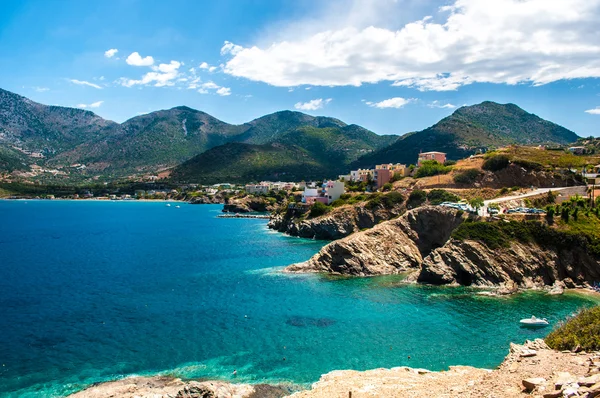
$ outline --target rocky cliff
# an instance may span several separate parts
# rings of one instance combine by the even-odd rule
[[[389,274],[394,274],[419,269],[425,257],[429,255],[432,250],[445,244],[452,232],[464,219],[463,212],[448,208],[425,206],[408,212],[400,218],[382,223],[366,231],[357,233],[329,244],[307,262],[292,265],[285,269],[289,272],[326,272],[362,276]]]
[[[567,244],[558,244],[550,242],[522,241],[513,238],[508,246],[494,247],[478,240],[464,239],[460,240],[453,237],[453,232],[468,218],[461,211],[439,207],[425,206],[408,212],[400,218],[382,223],[369,230],[357,233],[329,244],[307,262],[291,265],[286,268],[286,272],[323,272],[348,275],[363,276],[394,274],[409,272],[407,280],[421,283],[492,287],[498,286],[510,288],[534,288],[554,286],[558,289],[589,285],[600,280],[600,259],[589,252],[583,239],[574,239]]]
[[[354,205],[347,205],[334,209],[328,214],[312,219],[308,219],[298,220],[293,210],[288,210],[282,214],[277,214],[272,217],[268,224],[269,228],[294,236],[311,239],[333,240],[342,238],[364,229],[369,229],[382,222],[397,217],[405,211],[404,205],[397,205],[391,208],[380,206],[373,208],[367,207],[365,203],[359,203]]]
[[[274,204],[269,201],[266,197],[247,196],[240,198],[230,199],[226,202],[222,211],[225,212],[238,213],[261,212],[270,212],[275,209]]]
[[[560,287],[573,288],[577,286],[584,286],[600,280],[600,262],[583,247],[577,246],[567,249],[552,247],[543,247],[535,243],[522,243],[514,240],[509,248],[499,248],[491,249],[483,243],[471,240],[462,241],[451,238],[444,246],[435,250],[422,262],[420,272],[410,277],[420,282],[436,284],[452,284],[485,286],[514,285],[521,288],[531,288],[556,285]]]

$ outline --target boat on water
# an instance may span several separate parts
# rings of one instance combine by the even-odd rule
[[[170,207],[171,205],[167,203],[166,206],[166,207]]]
[[[520,323],[522,326],[533,327],[544,327],[549,325],[549,323],[546,318],[538,318],[534,316],[530,317],[532,318],[528,318],[522,319],[521,318]]]
[[[176,206],[174,207],[176,208],[180,208],[182,206],[178,205]]]

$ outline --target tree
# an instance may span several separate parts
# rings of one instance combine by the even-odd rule
[[[477,213],[479,209],[484,206],[484,202],[483,198],[479,197],[475,197],[470,200],[469,201],[470,206],[475,209],[475,210]]]

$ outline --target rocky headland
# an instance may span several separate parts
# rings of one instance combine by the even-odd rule
[[[381,223],[373,228],[330,243],[308,261],[288,266],[285,272],[322,272],[358,276],[366,276],[408,273],[407,281],[444,285],[458,285],[488,287],[502,287],[506,289],[554,287],[558,292],[563,288],[586,287],[600,279],[600,259],[589,251],[583,240],[577,239],[558,244],[554,242],[522,241],[513,236],[510,245],[500,247],[481,240],[457,238],[455,232],[463,223],[480,221],[477,217],[468,216],[462,211],[440,207],[425,206],[410,211],[399,218]]]
[[[223,212],[234,213],[266,212],[272,212],[275,208],[274,202],[269,201],[269,198],[262,196],[253,196],[249,195],[241,198],[235,198],[227,200],[224,205]]]
[[[521,345],[511,344],[509,353],[501,365],[494,371],[466,366],[451,366],[447,371],[433,372],[428,370],[403,367],[362,371],[344,370],[333,371],[324,375],[308,390],[294,392],[293,386],[234,384],[217,381],[189,381],[168,377],[135,377],[94,385],[78,393],[71,395],[70,398],[105,398],[114,397],[135,398],[278,398],[283,397],[302,398],[378,397],[383,398],[428,397],[469,397],[474,398],[489,397],[502,398],[533,397],[554,398],[574,396],[592,398],[600,395],[600,355],[593,353],[565,351],[561,352],[550,349],[542,340],[534,340]]]
[[[288,209],[278,214],[274,214],[268,224],[268,227],[277,231],[293,236],[311,239],[330,240],[340,239],[362,230],[371,228],[380,223],[397,217],[407,210],[404,205],[399,204],[390,208],[382,206],[378,206],[371,208],[365,203],[358,203],[353,205],[347,205],[334,209],[330,212],[322,216],[313,218],[298,218],[298,214],[292,209]]]

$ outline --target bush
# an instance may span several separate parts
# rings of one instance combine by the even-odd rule
[[[325,214],[330,211],[330,207],[321,202],[315,202],[311,207],[309,215],[311,218],[320,216]]]
[[[523,159],[515,159],[514,158],[513,163],[518,165],[528,170],[541,171],[544,169],[544,166],[540,163],[527,160]]]
[[[409,208],[413,208],[417,207],[421,205],[426,201],[427,197],[427,196],[426,192],[422,190],[416,189],[417,190],[413,190],[409,196],[407,204]]]
[[[346,201],[340,198],[336,200],[331,203],[331,207],[333,207],[333,208],[342,206],[346,204]]]
[[[600,306],[588,309],[582,311],[577,315],[558,327],[547,336],[545,340],[550,347],[556,350],[573,350],[578,346],[585,351],[596,351],[600,349]]]
[[[398,192],[394,191],[384,195],[372,195],[365,207],[370,209],[374,209],[377,207],[383,207],[387,209],[390,209],[397,205],[402,203],[404,201],[404,197]]]
[[[391,182],[390,184],[389,182],[385,184],[384,184],[382,188],[383,191],[388,191],[392,190],[393,186]]]
[[[453,179],[455,183],[462,184],[471,184],[475,182],[479,177],[482,174],[480,170],[475,168],[470,168],[472,169],[467,169],[460,173],[456,175],[455,175]]]
[[[484,161],[482,168],[489,171],[495,172],[501,170],[509,166],[510,161],[507,155],[493,155]]]
[[[444,202],[457,202],[461,199],[457,196],[445,190],[441,189],[432,189],[427,195],[427,200],[433,205],[438,205]]]
[[[417,169],[415,174],[415,178],[420,178],[429,176],[433,176],[442,174],[446,174],[451,171],[452,167],[448,166],[444,166],[444,165],[434,160],[421,161],[421,166]]]

